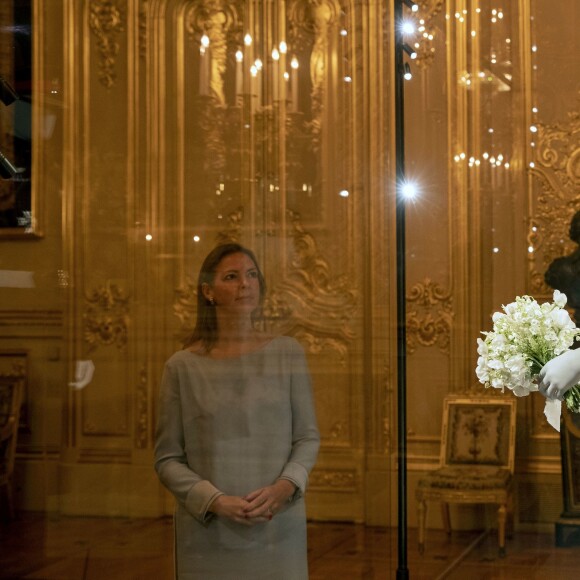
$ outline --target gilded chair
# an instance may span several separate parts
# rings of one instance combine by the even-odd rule
[[[12,478],[14,467],[22,392],[22,382],[20,378],[8,377],[0,377],[0,489],[4,490],[7,499],[8,515],[10,519],[14,519],[14,510],[12,496]]]
[[[447,535],[452,534],[448,503],[469,504],[497,504],[499,554],[502,558],[505,554],[506,521],[509,515],[511,525],[513,521],[513,483],[515,452],[516,401],[514,397],[450,395],[444,401],[440,466],[420,479],[416,492],[418,507],[419,539],[419,552],[424,553],[427,501],[437,501],[441,503],[443,523]]]

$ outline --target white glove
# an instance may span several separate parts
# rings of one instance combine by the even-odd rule
[[[580,382],[580,349],[567,351],[556,357],[544,365],[539,374],[539,391],[546,397],[550,399],[557,399],[562,400],[566,392],[577,383]]]

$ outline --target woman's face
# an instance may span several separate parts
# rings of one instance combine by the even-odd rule
[[[250,314],[260,305],[260,287],[257,267],[249,256],[242,252],[238,252],[226,256],[220,261],[215,271],[213,283],[203,285],[204,296],[208,299],[213,299],[216,308],[238,314],[246,313]]]

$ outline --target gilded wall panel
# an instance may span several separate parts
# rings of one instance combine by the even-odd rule
[[[58,410],[64,392],[65,423],[57,495],[64,513],[127,514],[132,492],[127,484],[136,473],[147,479],[142,505],[158,514],[173,510],[162,501],[150,467],[157,386],[164,360],[174,351],[195,317],[194,279],[202,259],[216,242],[235,239],[254,247],[268,277],[267,326],[297,336],[309,355],[324,442],[319,465],[312,475],[310,504],[318,517],[389,523],[391,497],[388,482],[396,445],[394,404],[396,387],[394,267],[392,53],[383,23],[392,20],[392,3],[279,1],[96,0],[61,3],[62,21],[46,3],[49,27],[43,47],[55,57],[36,71],[36,80],[57,77],[52,105],[64,123],[63,142],[52,141],[37,166],[43,180],[54,188],[46,198],[50,239],[40,241],[46,254],[20,246],[13,254],[32,271],[48,256],[42,272],[46,295],[0,311],[1,338],[12,345],[24,338],[43,339],[31,368],[33,395]],[[536,96],[548,101],[553,82],[531,87],[530,2],[511,3],[493,23],[491,8],[463,0],[423,0],[415,84],[406,85],[408,172],[422,180],[424,196],[408,209],[408,251],[410,323],[409,433],[411,469],[420,472],[436,465],[442,395],[474,382],[475,338],[501,303],[537,285],[549,260],[574,248],[558,238],[577,205],[577,119],[573,104],[536,120],[535,155],[530,152],[529,133]],[[533,474],[558,472],[557,440],[542,429],[540,399],[528,399],[520,408],[521,432],[517,460]],[[31,429],[50,431],[50,452],[57,456],[60,416],[54,411],[33,413]],[[90,358],[97,364],[94,380],[79,393],[65,385],[74,379],[75,361]],[[559,6],[540,2],[553,27],[542,28],[542,35],[556,29]],[[100,473],[105,483],[97,507],[90,486]],[[565,89],[555,98],[576,104],[576,92]],[[63,361],[58,352],[62,336],[68,345]],[[66,55],[63,71],[55,70],[62,54]],[[538,485],[531,481],[524,491],[531,495]],[[63,206],[55,194],[62,186]],[[528,177],[539,186],[529,191]],[[40,437],[33,448],[44,450]]]
[[[133,230],[135,220],[134,159],[134,72],[129,55],[136,47],[128,41],[135,38],[132,30],[134,3],[96,0],[69,9],[65,14],[69,46],[79,46],[79,51],[69,51],[76,56],[67,63],[66,119],[65,214],[64,232],[67,280],[63,287],[75,308],[67,312],[71,382],[75,380],[76,361],[90,359],[96,367],[91,381],[77,393],[71,393],[68,411],[71,443],[79,448],[101,446],[111,437],[118,446],[130,446],[133,427],[132,393],[137,384],[136,366],[131,359],[136,336],[133,318],[135,252]]]
[[[165,358],[192,326],[195,318],[195,279],[202,259],[215,243],[237,240],[255,249],[268,283],[264,325],[274,332],[294,335],[306,349],[313,378],[325,454],[343,453],[345,465],[362,465],[364,395],[362,333],[363,306],[360,288],[363,273],[356,235],[364,230],[364,213],[352,197],[365,195],[359,185],[366,165],[354,166],[355,135],[360,112],[355,109],[354,90],[359,78],[352,48],[356,45],[353,6],[329,0],[322,2],[167,2],[148,7],[147,37],[154,70],[149,86],[155,147],[148,145],[155,176],[149,185],[152,198],[159,195],[161,210],[153,216],[160,233],[160,252],[171,259],[163,262],[159,273],[173,291],[163,293],[171,336],[165,343]]]

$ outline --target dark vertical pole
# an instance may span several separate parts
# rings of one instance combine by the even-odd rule
[[[403,580],[409,578],[407,563],[407,492],[406,397],[406,283],[405,258],[406,251],[405,236],[405,202],[402,189],[405,179],[405,169],[404,100],[404,75],[402,22],[403,18],[403,0],[394,0],[395,60],[395,146],[396,166],[396,252],[397,286],[397,409],[398,431],[398,557],[397,580]]]

